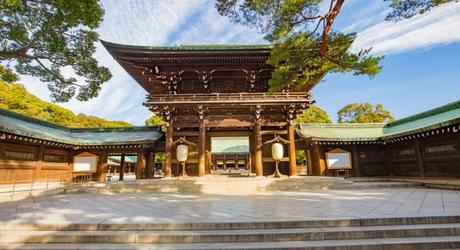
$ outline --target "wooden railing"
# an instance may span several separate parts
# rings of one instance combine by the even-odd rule
[[[262,101],[267,100],[271,101],[275,100],[280,101],[284,100],[293,101],[297,100],[300,101],[310,101],[309,97],[310,97],[309,93],[303,92],[288,92],[286,93],[220,93],[198,94],[163,94],[149,95],[147,98],[147,103],[172,102],[181,102],[185,101],[202,102],[212,102],[239,101],[237,102],[246,101]]]
[[[49,174],[43,176],[39,179],[30,180],[26,180],[22,179],[23,177],[16,174],[13,174],[11,183],[5,184],[0,184],[0,200],[4,200],[7,196],[9,200],[14,200],[15,196],[23,195],[21,197],[31,196],[35,193],[40,193],[65,186],[69,184],[69,179],[68,173],[53,174]]]

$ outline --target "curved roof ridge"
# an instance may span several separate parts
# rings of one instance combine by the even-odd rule
[[[50,127],[63,130],[70,132],[71,127],[64,126],[54,122],[48,121],[30,116],[20,113],[0,108],[0,114],[1,114],[14,118],[23,120],[29,122],[36,123],[41,125]]]
[[[382,128],[387,124],[385,123],[297,123],[302,126],[316,127],[320,127],[339,128],[360,128],[364,127],[375,128]]]
[[[8,110],[0,109],[0,132],[39,139],[57,142],[76,146],[85,145],[108,145],[131,144],[149,143],[157,140],[161,138],[163,134],[159,126],[116,127],[100,128],[71,128],[54,123],[42,120]]]
[[[122,44],[105,41],[100,39],[100,41],[109,51],[109,48],[120,49],[126,49],[160,51],[173,51],[177,50],[182,51],[180,50],[187,51],[214,50],[218,51],[221,50],[270,50],[273,46],[269,44],[178,44],[171,46],[159,46],[137,45],[132,45]]]
[[[392,127],[406,123],[424,118],[425,118],[436,115],[453,110],[458,109],[460,109],[460,98],[459,100],[452,102],[442,106],[438,107],[413,115],[391,122],[386,125],[386,127]]]

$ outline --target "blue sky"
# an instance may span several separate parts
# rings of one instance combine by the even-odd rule
[[[326,110],[335,122],[338,109],[351,102],[364,102],[381,103],[392,112],[395,118],[400,118],[460,99],[460,2],[447,4],[423,15],[396,23],[385,22],[384,18],[388,10],[387,4],[382,0],[347,0],[335,26],[336,30],[359,33],[352,50],[372,47],[375,55],[386,55],[382,63],[383,71],[374,78],[344,74],[330,74],[312,91],[318,105]],[[249,28],[231,23],[227,18],[219,16],[214,7],[214,1],[196,0],[157,1],[153,0],[102,0],[106,13],[99,29],[101,39],[118,43],[144,45],[209,44],[263,44],[262,35]],[[60,105],[68,108],[77,113],[83,113],[100,116],[108,119],[123,120],[142,126],[144,121],[152,113],[142,106],[146,93],[113,59],[99,43],[95,57],[111,70],[114,76],[109,82],[103,85],[99,97],[86,102],[72,101]],[[49,93],[44,84],[33,78],[23,76],[20,81],[33,93],[45,100],[49,100]]]

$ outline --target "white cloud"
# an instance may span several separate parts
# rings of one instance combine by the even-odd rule
[[[220,16],[216,11],[212,0],[183,0],[165,1],[143,0],[104,0],[103,5],[106,11],[103,22],[99,30],[101,39],[117,43],[144,45],[201,44],[230,43],[241,44],[264,43],[262,35],[249,28],[231,23],[227,17]],[[340,15],[337,24],[337,29],[345,31],[362,31],[353,45],[354,49],[374,47],[374,53],[384,54],[399,53],[419,48],[452,42],[460,40],[460,4],[447,4],[424,15],[396,23],[383,22],[385,11],[385,5],[380,1],[371,1],[351,0]],[[86,102],[81,102],[74,100],[60,105],[70,108],[73,112],[99,116],[109,119],[123,120],[140,125],[151,114],[142,104],[145,100],[145,92],[116,62],[99,43],[95,56],[101,64],[109,68],[113,74],[113,78],[103,85],[98,97]],[[21,81],[30,91],[45,100],[49,100],[49,93],[45,84],[34,78],[23,76]]]
[[[352,47],[355,51],[360,49],[372,47],[373,54],[395,54],[438,45],[447,44],[460,41],[460,3],[452,2],[433,9],[425,14],[397,22],[382,22],[375,25],[360,32]]]
[[[201,0],[149,1],[123,0],[111,1],[107,0],[102,3],[105,10],[104,20],[98,30],[101,39],[117,43],[144,45],[163,45],[168,43],[169,38],[190,16],[195,14],[196,8],[205,2]],[[67,103],[58,104],[70,109],[76,113],[84,113],[90,115],[94,115],[110,119],[123,120],[137,124],[142,125],[144,120],[152,113],[141,105],[145,100],[145,92],[110,55],[101,44],[98,44],[95,56],[101,64],[109,68],[113,75],[112,79],[103,85],[98,97],[85,102],[81,102],[74,99]],[[33,93],[45,100],[50,100],[46,85],[35,78],[22,76],[20,81]]]
[[[263,36],[256,31],[245,26],[232,23],[228,17],[220,16],[213,5],[214,1],[210,0],[199,10],[200,14],[195,19],[188,23],[185,29],[178,30],[178,32],[175,36],[173,43],[182,44],[221,44],[225,43],[230,44],[245,44],[264,43]]]

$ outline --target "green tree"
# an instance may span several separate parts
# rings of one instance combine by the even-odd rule
[[[28,92],[24,86],[18,83],[8,83],[0,80],[0,108],[16,112],[39,119],[56,123],[64,126],[73,127],[123,127],[132,126],[132,124],[122,121],[110,121],[98,117],[81,114],[77,115],[69,110],[52,103],[46,102]],[[0,79],[2,79],[2,75],[0,73]]]
[[[343,107],[342,109],[338,111],[338,122],[341,123],[385,123],[394,121],[394,119],[390,112],[384,108],[382,104],[378,104],[374,106],[370,103],[350,103]]]
[[[47,83],[48,87],[51,92],[51,97],[54,101],[63,102],[70,100],[74,95],[79,100],[84,101],[97,96],[102,84],[111,78],[111,74],[106,67],[99,66],[97,60],[92,56],[95,51],[95,44],[98,40],[98,35],[95,31],[101,22],[104,12],[97,0],[74,1],[66,0],[0,0],[0,63],[7,65],[6,70],[11,74],[13,70],[17,73],[37,77],[43,82]],[[8,82],[8,79],[2,79]]]
[[[327,113],[327,112],[320,108],[316,106],[310,106],[309,108],[304,111],[301,115],[297,116],[296,120],[297,122],[306,123],[332,123],[332,122]]]
[[[310,90],[327,72],[352,72],[358,75],[375,76],[381,69],[379,62],[382,58],[369,55],[370,48],[354,53],[348,51],[357,34],[336,32],[331,31],[333,24],[343,5],[346,0],[331,0],[328,10],[324,13],[320,13],[320,6],[325,0],[283,0],[279,1],[267,0],[240,1],[230,0],[218,0],[216,4],[217,10],[221,15],[228,16],[235,22],[255,27],[265,34],[265,38],[274,45],[268,63],[276,67],[269,82],[270,91],[278,91],[288,88],[298,91]]]
[[[402,19],[407,19],[419,14],[422,14],[428,11],[437,6],[450,2],[458,2],[458,0],[384,0],[390,2],[391,11],[386,18],[387,20],[398,21]]]
[[[166,132],[166,122],[158,116],[157,115],[153,115],[146,120],[145,121],[145,125],[148,126],[161,126],[162,131],[165,132]],[[156,152],[155,157],[155,162],[159,162],[164,163],[165,157],[165,156],[164,152]]]
[[[163,119],[156,115],[153,115],[146,120],[145,121],[145,125],[148,126],[160,126],[163,132],[167,131],[166,130],[166,123]]]
[[[316,106],[310,106],[309,108],[304,111],[301,115],[297,116],[296,121],[296,122],[305,123],[332,123],[332,122],[327,113],[327,112],[320,108]],[[304,150],[296,150],[296,163],[301,164],[306,157],[305,152]]]

